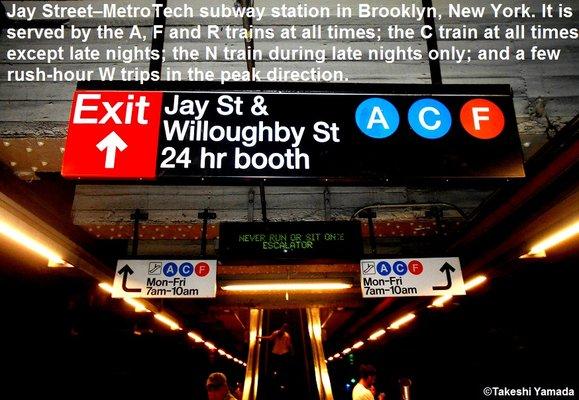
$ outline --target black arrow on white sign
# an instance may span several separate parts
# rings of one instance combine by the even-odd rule
[[[128,288],[127,285],[127,278],[130,273],[131,276],[134,272],[129,266],[127,263],[124,267],[119,270],[118,274],[123,276],[122,285],[122,289],[126,292],[141,292],[141,288]]]
[[[433,286],[432,289],[435,290],[446,290],[450,289],[452,285],[452,281],[451,272],[455,272],[455,268],[451,266],[448,262],[444,262],[446,263],[440,268],[441,273],[446,273],[447,282],[446,285],[440,286]]]

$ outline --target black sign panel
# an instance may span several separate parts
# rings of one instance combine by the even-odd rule
[[[219,85],[195,84],[195,90],[187,90],[187,84],[172,84],[145,85],[138,96],[162,94],[162,101],[158,109],[159,132],[156,159],[156,179],[200,178],[238,183],[253,179],[269,179],[285,181],[382,184],[393,180],[443,178],[511,178],[524,176],[523,161],[510,87],[506,85],[366,85],[332,84],[301,85],[264,83]],[[139,98],[140,104],[156,104],[153,98]],[[129,152],[116,154],[120,163]]]
[[[275,262],[305,260],[314,261],[337,260],[358,262],[362,254],[361,228],[359,221],[343,221],[339,222],[288,222],[246,223],[226,222],[220,224],[219,259],[227,262],[248,260],[266,262],[275,260]]]

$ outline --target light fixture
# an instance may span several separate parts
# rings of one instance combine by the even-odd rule
[[[211,350],[215,350],[216,348],[216,347],[213,343],[206,341],[204,344],[207,348]]]
[[[519,258],[537,258],[546,257],[546,251],[551,248],[573,237],[579,233],[579,218],[573,222],[573,223],[549,236],[540,242],[531,247],[530,251],[523,255]]]
[[[408,314],[399,319],[392,323],[389,327],[391,329],[398,329],[403,325],[413,320],[416,316],[412,313],[408,313]]]
[[[259,292],[265,292],[280,291],[284,292],[293,291],[309,291],[332,290],[342,290],[351,288],[353,284],[341,281],[313,280],[302,281],[290,280],[278,281],[261,281],[243,282],[235,283],[231,282],[221,285],[222,289],[226,291]]]
[[[197,343],[202,343],[204,342],[203,338],[195,333],[190,331],[187,335]]]
[[[445,294],[447,295],[440,296],[435,299],[432,303],[432,306],[440,308],[444,307],[445,303],[452,299],[453,296],[449,294]]]
[[[387,330],[381,329],[371,334],[368,338],[368,340],[373,341],[377,340],[379,338],[385,334]]]
[[[487,277],[483,275],[478,275],[465,283],[465,290],[467,291],[472,289],[480,285],[486,281]]]
[[[24,246],[30,250],[48,259],[48,267],[73,267],[72,265],[63,260],[62,256],[43,244],[19,230],[4,222],[0,221],[0,233],[4,235],[8,238]]]
[[[110,284],[102,282],[98,284],[99,287],[105,291],[111,294],[112,294],[113,290],[113,288]]]
[[[349,348],[345,348],[342,352],[342,354],[346,355],[347,354],[351,352],[352,350],[352,349],[348,347]]]
[[[340,353],[336,353],[333,357],[336,359],[340,358],[341,356],[341,354]]]
[[[486,281],[487,277],[483,275],[479,275],[464,283],[465,291],[468,291],[480,285]],[[453,295],[448,294],[441,296],[437,297],[431,304],[432,307],[436,307],[440,308],[444,306],[447,302],[453,298]]]
[[[154,316],[155,318],[164,324],[168,326],[173,330],[181,330],[181,329],[177,322],[174,321],[166,316],[162,315],[163,314],[156,313]]]
[[[151,312],[144,304],[137,300],[132,298],[127,297],[123,297],[123,300],[130,305],[135,308],[135,312]],[[113,295],[114,289],[110,284],[103,282],[102,282],[98,284],[98,286],[105,291]]]
[[[331,356],[326,360],[331,361],[335,360],[334,359],[334,358],[335,357]]]
[[[124,297],[123,300],[134,308],[135,312],[151,312],[150,310],[146,308],[144,304],[137,300],[132,298],[126,297]]]
[[[363,346],[364,344],[364,342],[363,341],[359,341],[357,342],[353,345],[352,346],[353,349],[357,349]]]

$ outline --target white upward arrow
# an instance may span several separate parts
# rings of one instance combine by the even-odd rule
[[[99,151],[103,152],[106,148],[105,169],[113,169],[115,165],[116,152],[117,148],[122,153],[128,146],[118,135],[116,132],[112,131],[112,132],[96,145]]]

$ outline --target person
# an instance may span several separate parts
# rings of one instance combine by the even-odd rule
[[[241,383],[239,382],[237,382],[235,388],[233,392],[233,396],[238,400],[241,400],[243,395],[243,388]]]
[[[207,380],[206,385],[209,400],[236,400],[234,396],[230,392],[228,385],[226,376],[222,373],[218,372],[213,372],[215,373],[210,374]]]
[[[375,386],[373,384],[370,388],[370,391],[375,399],[380,400],[386,400],[386,396],[384,392],[381,392],[376,398],[377,394],[377,390]]]
[[[273,340],[274,342],[272,353],[277,356],[285,356],[290,354],[292,350],[292,344],[291,337],[288,331],[290,326],[285,322],[280,328],[281,329],[276,330],[271,334],[267,336],[258,336],[258,339]]]
[[[280,389],[284,390],[287,389],[289,370],[290,360],[289,358],[292,352],[292,341],[291,336],[289,333],[289,325],[285,322],[279,329],[267,336],[258,336],[257,339],[273,341],[272,356],[271,360],[272,370],[272,374],[275,378],[279,379]]]
[[[374,396],[370,389],[375,382],[376,378],[376,370],[374,366],[370,365],[362,364],[359,369],[359,374],[360,378],[359,381],[355,386],[352,392],[352,400],[374,400]]]

